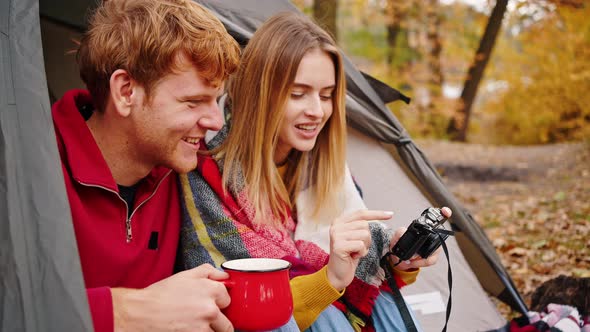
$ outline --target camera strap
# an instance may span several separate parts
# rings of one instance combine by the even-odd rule
[[[442,236],[443,234],[451,236],[455,234],[453,233],[455,232],[444,229],[435,229],[434,232],[436,232],[441,242],[441,245],[447,259],[448,271],[448,275],[449,295],[447,304],[446,309],[446,313],[445,324],[441,332],[446,332],[448,323],[450,316],[452,304],[452,274],[450,262],[450,256],[446,245],[445,240]]]
[[[403,321],[406,328],[407,332],[417,332],[417,329],[397,284],[393,276],[392,267],[388,262],[388,258],[393,253],[389,252],[381,258],[380,264],[385,272],[385,279],[387,280],[388,284],[392,291],[392,297],[401,315]],[[441,332],[446,332],[451,310],[452,303],[451,299],[452,285],[452,273],[450,263],[450,258],[447,246],[446,247],[445,239],[441,235],[453,236],[455,232],[440,228],[432,230],[437,233],[447,260],[448,270],[448,274],[449,296],[446,308],[446,313],[445,324]]]
[[[417,332],[417,329],[406,304],[396,283],[391,270],[392,268],[387,259],[393,253],[389,252],[381,259],[381,266],[385,272],[385,279],[387,280],[388,284],[392,291],[392,296],[395,303],[401,315],[403,321],[406,328],[407,332]]]

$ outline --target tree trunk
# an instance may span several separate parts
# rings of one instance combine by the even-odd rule
[[[443,76],[441,66],[440,56],[442,51],[442,46],[439,33],[441,23],[441,19],[438,13],[440,12],[439,4],[439,0],[425,0],[420,5],[422,10],[425,14],[422,26],[425,26],[425,44],[423,48],[424,68],[424,77],[423,88],[425,92],[425,97],[423,102],[418,101],[416,104],[420,123],[422,127],[421,134],[425,136],[431,135],[436,129],[436,125],[439,114],[437,106],[441,102]]]
[[[497,0],[487,24],[472,64],[469,69],[460,99],[460,104],[456,114],[449,124],[447,132],[452,140],[461,141],[465,142],[473,102],[480,82],[494,46],[499,30],[500,30],[504,14],[507,6],[508,0]]]
[[[338,5],[338,0],[314,0],[313,7],[313,14],[314,18],[319,25],[331,34],[336,41],[338,40],[338,36],[336,22],[337,13]]]
[[[442,51],[442,45],[438,31],[440,30],[441,20],[438,14],[440,12],[438,4],[438,0],[428,0],[426,9],[427,39],[428,50],[427,59],[427,64],[429,72],[429,80],[430,89],[433,94],[433,97],[438,98],[441,96],[441,85],[443,81],[443,76],[441,68],[440,56]]]
[[[395,50],[398,36],[402,30],[402,25],[407,15],[407,4],[405,4],[401,1],[397,0],[387,0],[386,7],[386,18],[387,40],[388,49],[387,56],[387,62],[390,66],[394,60],[395,54]]]

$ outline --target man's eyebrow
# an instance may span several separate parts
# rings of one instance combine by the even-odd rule
[[[177,99],[186,101],[187,100],[215,99],[221,96],[225,91],[225,84],[221,84],[219,87],[215,88],[210,86],[203,89],[199,89],[191,90],[187,89],[186,91],[179,91],[179,94],[177,95]]]
[[[213,94],[204,93],[197,93],[195,94],[187,94],[179,96],[179,99],[184,100],[192,100],[211,99],[209,98],[215,99],[219,96],[217,93]]]

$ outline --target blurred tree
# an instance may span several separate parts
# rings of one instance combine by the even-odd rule
[[[354,63],[362,70],[369,70],[368,67],[381,66],[385,63],[387,50],[385,26],[385,19],[382,5],[372,0],[339,0],[338,11],[338,43],[342,47],[346,54],[353,58]]]
[[[461,95],[458,109],[449,124],[447,133],[451,139],[461,141],[466,141],[467,130],[472,107],[477,91],[480,82],[494,46],[497,36],[502,24],[503,17],[507,7],[508,0],[497,0],[489,19],[477,50],[472,64],[469,69]]]
[[[561,1],[556,7],[552,7],[545,11],[541,19],[531,20],[527,26],[519,25],[520,31],[507,46],[500,44],[502,66],[491,73],[499,81],[504,81],[509,88],[498,93],[496,98],[488,101],[482,107],[487,114],[492,114],[496,119],[493,130],[497,135],[496,143],[525,144],[535,144],[590,139],[590,57],[590,6],[581,6]],[[520,12],[531,12],[524,9]]]
[[[291,3],[299,9],[303,11],[304,10],[306,6],[305,4],[305,0],[291,0]]]
[[[438,0],[428,0],[425,1],[427,33],[426,38],[427,47],[429,51],[426,59],[428,67],[430,73],[429,78],[429,84],[434,98],[439,98],[441,95],[441,85],[443,81],[443,75],[441,67],[441,59],[442,45],[439,33],[441,26],[441,19],[439,14],[440,10]]]
[[[313,17],[313,1],[311,0],[290,0],[291,3],[301,11],[310,17]]]
[[[442,43],[439,32],[441,28],[440,4],[438,0],[416,1],[413,11],[414,15],[409,15],[409,21],[413,27],[413,31],[420,55],[412,64],[413,88],[415,95],[414,102],[418,117],[418,131],[420,136],[438,136],[444,133],[448,119],[441,111],[443,74],[441,64]]]
[[[590,40],[590,16],[588,0],[512,0],[502,20],[498,20],[497,33],[487,55],[482,55],[484,30],[490,30],[491,12],[501,4],[490,1],[484,10],[459,1],[408,0],[404,2],[392,0],[338,0],[338,18],[339,42],[344,51],[359,68],[398,89],[413,98],[412,104],[393,103],[388,105],[412,135],[418,137],[448,138],[447,131],[459,96],[466,93],[466,80],[474,78],[473,62],[480,65],[485,60],[485,77],[481,69],[479,87],[473,96],[469,123],[469,140],[485,143],[503,143],[516,144],[549,142],[590,137],[590,93],[590,57],[588,44]],[[394,11],[397,7],[403,15],[394,21]],[[439,65],[441,76],[437,75],[436,53],[440,59]],[[314,2],[305,0],[309,14]],[[439,92],[435,88],[439,81],[443,84]]]
[[[385,6],[385,21],[387,33],[386,37],[388,50],[387,51],[387,55],[386,62],[391,65],[395,57],[398,39],[398,35],[401,33],[407,33],[407,20],[408,12],[411,1],[387,0]]]
[[[336,41],[338,40],[338,34],[336,22],[337,15],[338,9],[338,0],[314,0],[313,9],[313,16],[316,21],[325,29],[330,32]]]
[[[550,2],[555,4],[559,6],[569,7],[576,8],[583,8],[584,6],[584,1],[586,0],[550,0]]]

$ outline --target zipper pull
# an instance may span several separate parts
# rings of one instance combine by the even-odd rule
[[[132,220],[128,219],[126,221],[126,242],[129,243],[131,242],[132,238],[132,232],[131,221]]]

